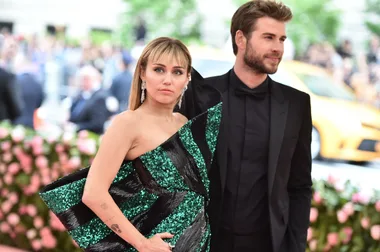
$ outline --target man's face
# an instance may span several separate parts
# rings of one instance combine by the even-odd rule
[[[285,23],[268,17],[264,17],[257,20],[253,31],[247,41],[243,56],[244,62],[250,69],[257,73],[273,74],[277,71],[279,63],[280,63],[283,55],[284,49],[284,42],[286,38],[285,31]]]

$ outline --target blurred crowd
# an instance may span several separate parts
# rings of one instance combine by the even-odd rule
[[[26,37],[13,35],[3,29],[0,34],[0,95],[4,95],[0,100],[0,121],[7,119],[16,124],[20,124],[35,129],[42,126],[40,118],[36,112],[42,105],[53,112],[44,119],[51,120],[63,130],[69,129],[78,131],[84,129],[103,134],[105,126],[113,116],[127,108],[130,87],[132,80],[132,69],[145,44],[145,28],[141,25],[136,31],[136,40],[134,46],[128,49],[106,42],[96,45],[89,40],[83,40],[78,44],[71,44],[54,36],[35,36]],[[355,54],[350,40],[345,40],[337,48],[328,43],[311,44],[300,60],[324,68],[332,74],[336,81],[336,85],[345,85],[354,91],[361,102],[370,104],[380,108],[380,43],[378,37],[372,36],[367,52],[363,54]]]
[[[371,36],[367,51],[363,53],[355,53],[352,43],[349,39],[344,40],[337,48],[327,42],[323,43],[312,44],[308,49],[302,59],[302,60],[314,65],[317,65],[324,68],[330,72],[336,80],[337,84],[341,83],[354,91],[360,101],[380,108],[380,39],[376,36]]]
[[[16,124],[20,124],[34,129],[39,127],[37,109],[46,104],[50,110],[57,109],[54,121],[64,129],[87,130],[97,133],[103,133],[105,123],[114,115],[126,109],[128,104],[129,92],[132,79],[131,67],[134,61],[133,55],[140,52],[144,42],[141,36],[132,50],[126,50],[122,47],[113,45],[107,41],[97,46],[88,40],[84,40],[79,44],[69,44],[52,36],[39,37],[35,36],[28,37],[16,36],[3,31],[0,36],[0,89],[7,86],[6,96],[11,98],[7,104],[0,105],[5,111],[2,116],[0,110],[0,121],[7,119]]]

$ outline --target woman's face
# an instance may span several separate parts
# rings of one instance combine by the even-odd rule
[[[187,65],[182,65],[173,57],[167,55],[163,55],[156,60],[149,59],[147,65],[146,70],[142,74],[141,79],[146,82],[146,99],[151,99],[161,104],[170,105],[174,106],[177,102],[184,89],[189,81],[189,73],[187,73]]]

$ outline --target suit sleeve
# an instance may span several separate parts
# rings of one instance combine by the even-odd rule
[[[9,74],[6,78],[5,85],[5,96],[7,107],[7,111],[10,119],[13,120],[20,116],[22,112],[23,107],[23,103],[22,98],[21,89],[17,83],[15,81],[14,76]]]
[[[309,220],[311,203],[312,189],[312,185],[311,168],[312,164],[311,157],[311,138],[312,124],[310,100],[310,96],[308,94],[303,105],[304,109],[302,120],[302,123],[297,144],[292,161],[290,175],[288,185],[288,190],[290,201],[288,229],[289,235],[291,235],[290,250],[288,251],[300,252],[304,252],[306,249],[307,230],[309,226]]]

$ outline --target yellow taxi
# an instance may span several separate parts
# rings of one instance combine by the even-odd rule
[[[312,158],[317,159],[322,158],[361,162],[369,161],[380,158],[380,111],[373,107],[359,103],[351,90],[345,87],[343,83],[336,83],[334,80],[324,69],[304,63],[295,61],[282,61],[277,72],[270,77],[274,80],[302,91],[308,93],[311,98],[312,116],[313,120],[312,143]],[[193,59],[193,67],[205,77],[220,75],[225,73],[232,68],[235,59],[230,55],[222,53],[207,53],[201,50],[192,51]]]

